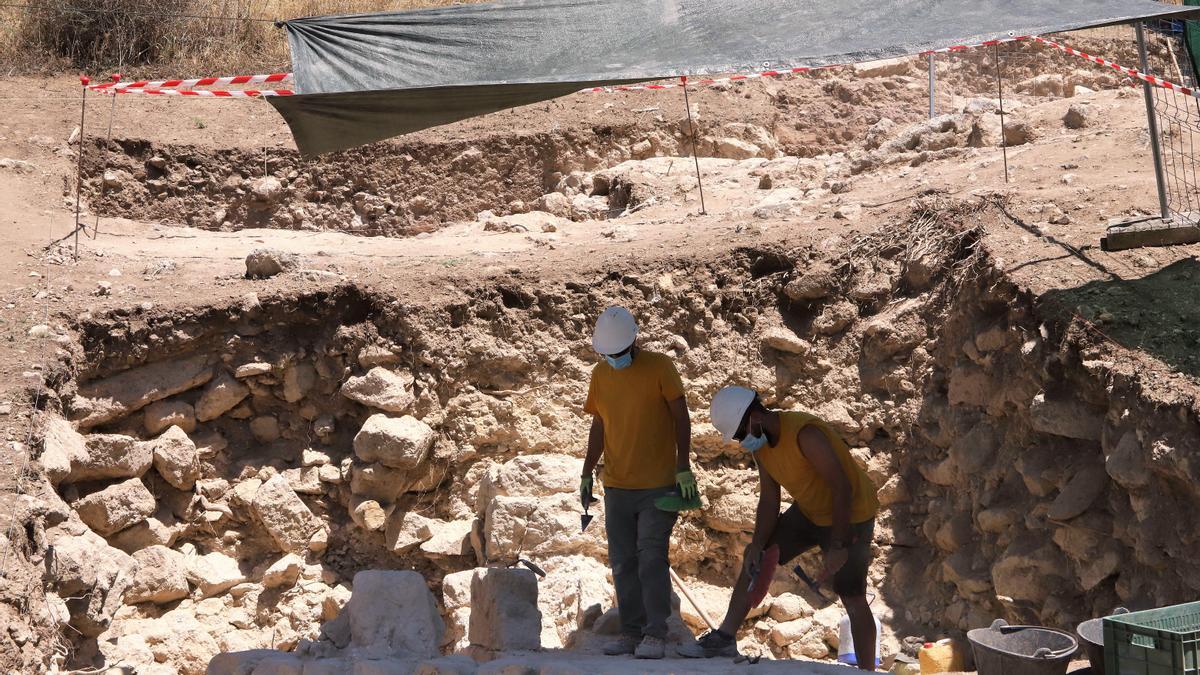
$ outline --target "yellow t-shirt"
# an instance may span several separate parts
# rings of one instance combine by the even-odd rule
[[[681,379],[671,360],[666,355],[639,350],[630,366],[617,371],[604,360],[593,367],[585,411],[601,418],[604,430],[604,466],[601,478],[606,486],[627,489],[645,489],[674,485],[676,461],[675,427],[668,403],[684,395]]]
[[[831,526],[833,521],[833,502],[831,490],[799,448],[796,435],[806,426],[815,426],[823,433],[836,453],[849,481],[852,490],[850,523],[861,523],[875,517],[879,506],[874,485],[867,474],[854,461],[844,440],[826,423],[813,415],[802,412],[782,412],[780,438],[776,446],[766,445],[756,453],[756,459],[772,478],[786,489],[803,514],[813,523],[820,526]]]

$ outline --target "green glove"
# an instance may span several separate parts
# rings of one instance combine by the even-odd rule
[[[693,473],[689,470],[685,470],[676,473],[676,482],[679,489],[680,495],[683,499],[689,501],[698,499],[698,487]]]
[[[589,474],[581,477],[580,489],[581,503],[586,508],[593,500],[592,496],[593,488],[593,478],[591,474]]]

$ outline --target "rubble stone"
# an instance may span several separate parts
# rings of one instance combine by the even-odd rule
[[[265,415],[253,418],[249,426],[252,433],[256,440],[263,443],[269,443],[277,440],[280,436],[280,430],[278,420],[275,416]]]
[[[1067,483],[1047,511],[1047,517],[1053,520],[1062,521],[1068,520],[1078,516],[1088,509],[1105,490],[1109,484],[1108,475],[1103,466],[1092,466],[1084,469],[1074,475]]]
[[[389,550],[398,555],[407,552],[433,537],[432,525],[436,522],[417,513],[397,510],[388,517],[386,525],[385,542]]]
[[[286,479],[281,475],[276,475],[261,485],[254,495],[252,505],[256,513],[279,547],[286,552],[301,551],[308,547],[312,535],[322,526],[320,522],[291,488]]]
[[[366,462],[378,462],[389,467],[401,469],[414,469],[423,462],[433,445],[435,438],[433,430],[423,422],[411,416],[392,418],[382,413],[370,416],[354,439],[354,447],[356,456]]]
[[[153,445],[130,437],[116,434],[92,434],[85,438],[86,456],[73,461],[70,472],[62,483],[76,483],[86,481],[121,478],[140,477],[149,469],[153,461]]]
[[[147,602],[165,604],[188,596],[190,589],[187,577],[185,559],[181,553],[161,545],[156,545],[132,553],[138,564],[138,570],[125,596],[125,603],[132,604]]]
[[[143,410],[143,422],[148,434],[155,435],[172,426],[177,426],[188,432],[194,431],[196,424],[196,420],[193,407],[184,401],[170,400],[153,402]]]
[[[207,355],[199,354],[185,358],[158,362],[124,371],[109,378],[80,385],[78,394],[72,402],[72,418],[82,431],[117,419],[143,408],[151,403],[194,388],[204,384],[211,379],[212,374]]]
[[[341,387],[341,393],[348,398],[369,407],[393,413],[405,413],[416,400],[412,390],[413,378],[408,373],[398,374],[381,367],[375,367],[362,376],[349,378]]]
[[[270,565],[263,573],[262,584],[264,588],[274,588],[294,585],[299,577],[300,572],[304,565],[303,558],[293,553],[288,553]]]
[[[133,557],[108,545],[102,538],[85,528],[79,535],[69,535],[64,532],[48,535],[49,543],[54,549],[54,565],[50,567],[48,580],[60,598],[81,598],[71,609],[70,625],[87,637],[95,637],[107,629],[117,611],[123,603],[123,597],[136,572],[137,563]]]
[[[67,478],[71,473],[72,465],[81,463],[88,455],[88,450],[83,436],[76,431],[70,423],[61,418],[52,416],[45,421],[43,450],[39,460],[45,473],[51,484],[56,486]]]
[[[223,553],[215,551],[207,554],[189,557],[186,562],[187,566],[186,572],[188,580],[197,587],[202,597],[207,598],[222,593],[236,585],[246,581],[247,577],[241,570],[237,560]]]
[[[200,468],[197,448],[184,430],[178,426],[172,426],[151,442],[153,446],[153,463],[159,474],[174,487],[181,490],[191,490],[195,482],[200,477]]]
[[[246,258],[246,278],[251,279],[268,278],[299,267],[302,261],[296,254],[268,248],[260,248],[252,251]]]
[[[351,514],[355,522],[361,527],[369,531],[377,531],[385,528],[387,521],[385,512],[379,502],[372,500],[365,500],[352,509]]]
[[[222,369],[206,386],[195,407],[196,419],[201,422],[211,421],[232,410],[250,394],[249,388]],[[270,364],[262,364],[267,366],[269,372]]]
[[[155,512],[157,506],[154,497],[138,478],[131,478],[121,483],[115,484],[81,499],[74,505],[79,517],[93,530],[102,535],[109,535],[144,520]]]
[[[1030,405],[1030,424],[1036,431],[1076,439],[1096,441],[1100,440],[1103,418],[1102,413],[1094,410],[1083,402],[1076,399],[1063,399],[1049,398],[1043,393],[1038,393]]]

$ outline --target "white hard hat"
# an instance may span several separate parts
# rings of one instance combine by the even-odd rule
[[[592,345],[596,352],[607,355],[620,353],[633,344],[638,331],[637,323],[633,316],[625,307],[614,306],[605,310],[598,318],[592,339]]]
[[[714,396],[710,406],[710,418],[712,423],[721,433],[726,441],[731,441],[736,433],[747,410],[757,396],[756,392],[748,388],[737,386],[729,386],[722,389]]]

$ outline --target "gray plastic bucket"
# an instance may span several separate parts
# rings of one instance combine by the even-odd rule
[[[973,649],[979,675],[1065,675],[1072,657],[1078,650],[1078,641],[1068,633],[1054,629],[1032,626],[1009,626],[1005,621],[997,619],[989,628],[970,630],[967,635]]]
[[[1094,675],[1102,675],[1105,671],[1104,657],[1103,618],[1095,618],[1081,623],[1077,626],[1076,631],[1081,643],[1085,647],[1089,662],[1091,671]],[[1129,610],[1119,607],[1114,610],[1113,615],[1127,614]]]

